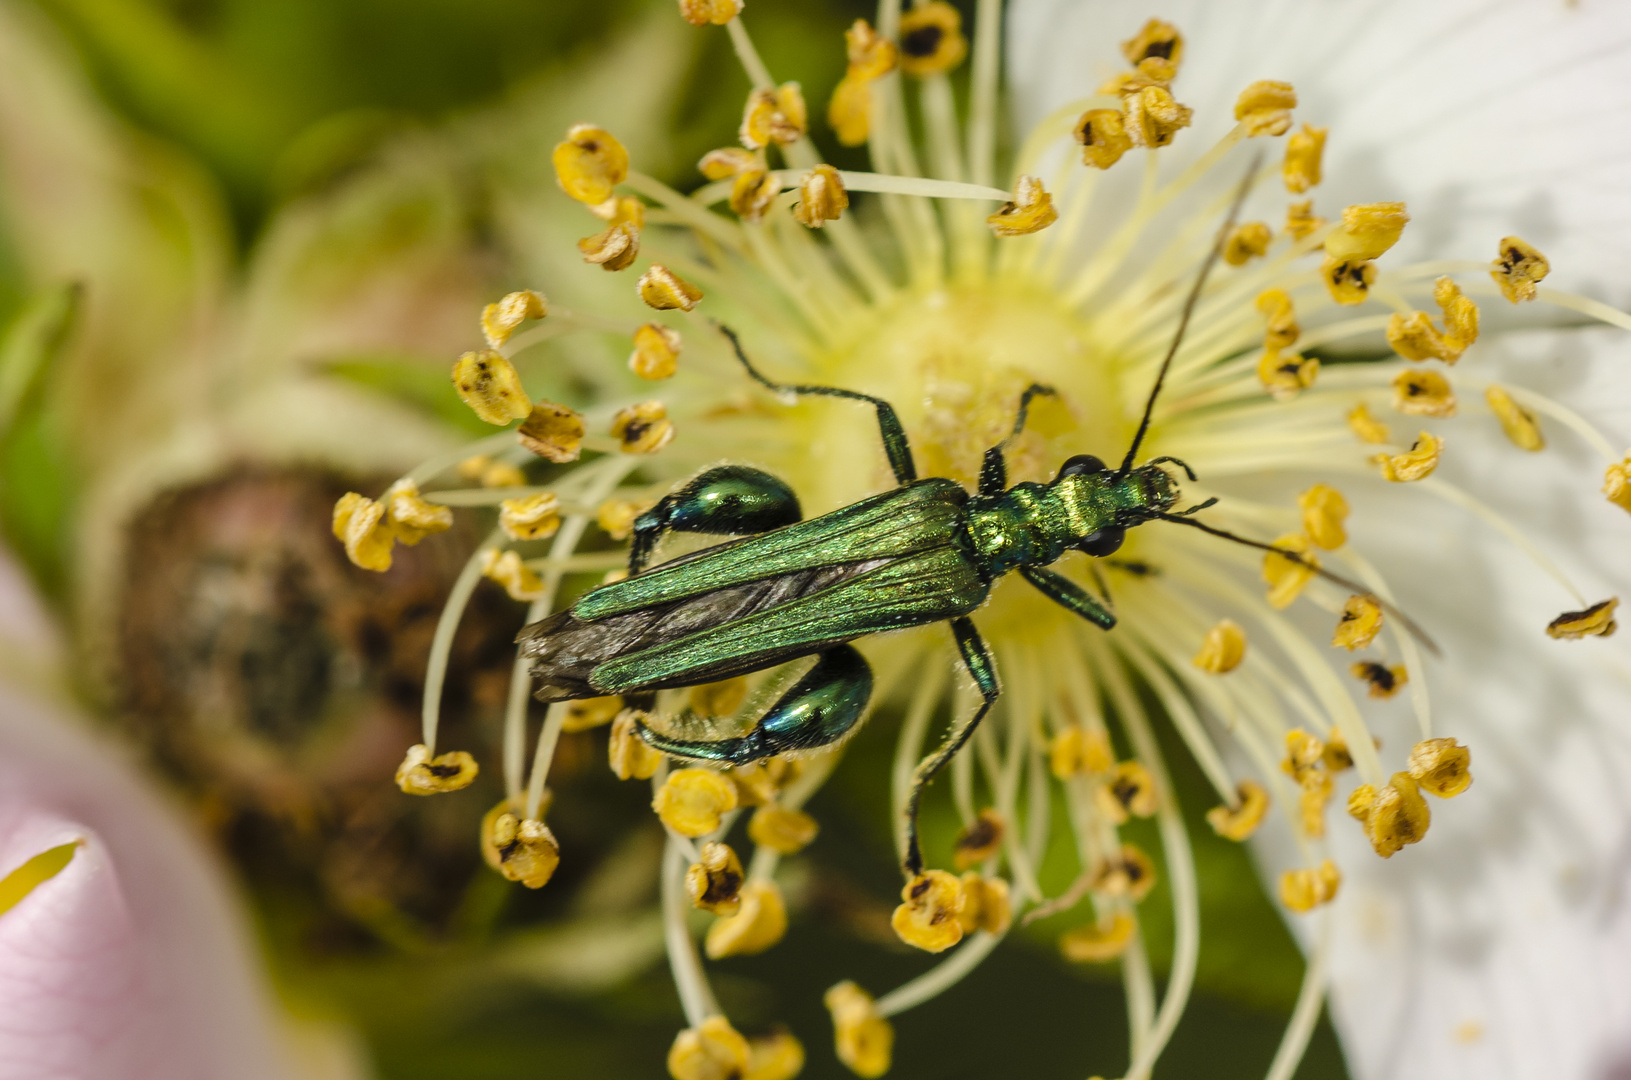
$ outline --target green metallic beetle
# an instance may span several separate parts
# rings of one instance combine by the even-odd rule
[[[976,495],[946,478],[918,478],[907,438],[893,406],[879,398],[833,387],[778,384],[762,375],[747,357],[733,331],[720,326],[749,376],[779,395],[821,395],[867,402],[875,407],[884,449],[899,486],[817,518],[803,521],[797,498],[784,482],[757,469],[730,464],[707,470],[661,500],[635,523],[627,579],[591,590],[570,608],[524,628],[519,637],[545,703],[608,695],[645,695],[760,671],[803,657],[818,656],[816,664],[774,702],[745,736],[705,741],[675,739],[640,725],[645,742],[671,756],[742,765],[777,754],[826,746],[846,736],[863,714],[872,689],[872,671],[850,641],[872,634],[946,621],[984,702],[916,771],[909,801],[906,872],[915,876],[922,868],[915,817],[922,789],[971,736],[1000,695],[996,667],[970,616],[985,602],[996,579],[1015,571],[1048,598],[1107,631],[1117,620],[1105,603],[1048,567],[1072,549],[1100,558],[1120,549],[1127,529],[1152,520],[1173,521],[1264,550],[1280,550],[1203,525],[1187,516],[1207,505],[1172,513],[1180,491],[1162,463],[1187,464],[1168,457],[1134,466],[1157,396],[1217,249],[1216,244],[1192,291],[1126,457],[1115,471],[1091,455],[1071,457],[1051,482],[1007,485],[1003,442],[985,452]],[[670,530],[742,537],[646,568],[657,543]],[[1022,431],[1032,398],[1055,391],[1033,384],[1021,396],[1010,440]],[[1288,551],[1281,554],[1352,587]]]

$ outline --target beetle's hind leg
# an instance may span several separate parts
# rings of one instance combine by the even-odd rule
[[[950,621],[962,658],[983,698],[982,703],[972,717],[956,728],[935,753],[923,760],[914,772],[906,809],[906,849],[904,869],[909,878],[921,874],[923,865],[918,832],[918,812],[923,791],[939,771],[966,743],[1000,696],[1000,688],[994,662],[972,621],[964,616]]]
[[[723,465],[705,471],[667,495],[635,520],[629,556],[629,574],[637,574],[645,568],[663,534],[672,530],[719,535],[750,535],[801,521],[801,509],[795,493],[784,481],[766,472],[743,465]]]
[[[672,756],[725,763],[740,766],[784,752],[816,749],[834,743],[849,734],[864,712],[873,688],[873,674],[866,660],[853,646],[846,644],[827,650],[801,679],[778,699],[745,736],[718,740],[682,740],[663,735],[641,724],[637,733],[652,747]]]

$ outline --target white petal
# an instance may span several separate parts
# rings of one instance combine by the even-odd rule
[[[1459,0],[1342,5],[1289,0],[1174,0],[1153,8],[1128,1],[1017,0],[1012,7],[1009,59],[1022,126],[1093,89],[1104,78],[1126,67],[1117,47],[1153,13],[1177,23],[1187,39],[1175,95],[1197,110],[1195,129],[1179,134],[1171,167],[1208,146],[1233,123],[1232,105],[1241,87],[1260,78],[1290,80],[1300,96],[1297,120],[1330,127],[1325,183],[1311,193],[1326,216],[1350,202],[1406,200],[1415,219],[1395,257],[1492,258],[1498,238],[1516,232],[1551,256],[1556,283],[1624,303],[1631,290],[1631,90],[1631,4],[1550,0]],[[1284,140],[1265,139],[1272,159]]]

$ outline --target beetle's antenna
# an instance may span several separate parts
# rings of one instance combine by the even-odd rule
[[[1150,510],[1146,515],[1156,519],[1187,526],[1235,543],[1282,556],[1321,577],[1354,592],[1372,598],[1385,613],[1394,618],[1437,659],[1443,654],[1431,637],[1417,624],[1391,603],[1382,599],[1366,586],[1325,569],[1298,553],[1275,545],[1243,537],[1228,531],[1211,526],[1191,517]]]
[[[1158,371],[1157,377],[1146,402],[1140,424],[1115,478],[1119,481],[1129,475],[1134,465],[1138,451],[1151,423],[1153,410],[1172,362],[1181,344],[1205,283],[1229,236],[1261,163],[1263,151],[1259,150],[1253,157],[1247,171],[1240,184],[1226,218],[1219,230],[1184,304],[1176,332]]]

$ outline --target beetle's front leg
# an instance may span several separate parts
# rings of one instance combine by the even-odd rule
[[[798,522],[802,516],[797,496],[785,482],[766,472],[743,465],[723,465],[705,471],[667,495],[635,520],[629,556],[629,574],[642,572],[665,531],[681,531],[720,535],[751,535]]]
[[[834,743],[849,733],[865,711],[873,686],[873,674],[866,660],[852,645],[844,644],[823,652],[814,667],[776,701],[745,737],[716,740],[679,740],[657,733],[641,723],[636,730],[651,747],[673,756],[722,762],[739,767],[784,752],[816,749]]]
[[[950,621],[962,658],[983,698],[982,703],[972,717],[954,730],[938,750],[920,763],[914,773],[906,810],[907,837],[904,870],[909,879],[923,871],[918,831],[918,811],[923,791],[942,767],[963,747],[1000,696],[1000,688],[994,662],[972,621],[965,616]]]

